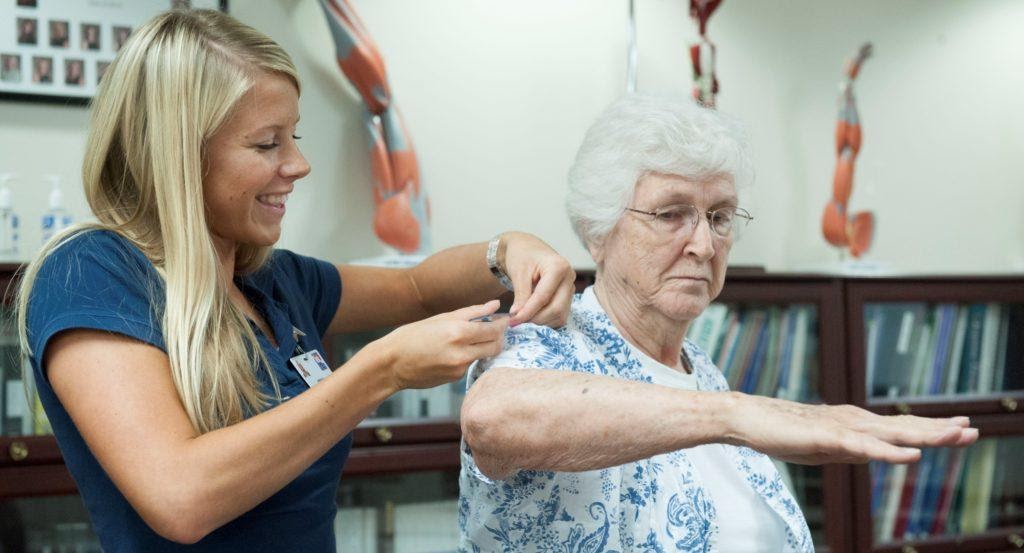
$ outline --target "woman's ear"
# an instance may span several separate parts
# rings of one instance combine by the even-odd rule
[[[605,251],[604,246],[607,236],[600,239],[588,240],[587,244],[587,248],[596,266],[600,267],[603,264]]]

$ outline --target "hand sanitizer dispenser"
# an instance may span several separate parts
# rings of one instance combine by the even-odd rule
[[[9,182],[14,175],[8,174],[0,174],[0,258],[7,260],[14,260],[19,255],[18,242],[18,218],[13,209],[11,191],[9,187]]]
[[[60,184],[60,177],[56,175],[50,175],[43,178],[51,183],[52,187],[49,198],[49,207],[47,212],[42,216],[42,244],[47,243],[52,237],[71,225],[72,221],[70,216],[65,209],[63,195]]]

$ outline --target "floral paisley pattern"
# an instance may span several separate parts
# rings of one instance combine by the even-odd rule
[[[688,551],[715,552],[719,530],[715,506],[708,492],[695,478],[695,470],[684,449],[602,470],[572,473],[521,470],[502,481],[492,481],[479,471],[468,448],[464,443],[460,481],[459,521],[461,533],[460,552],[614,553]],[[525,323],[507,332],[505,349],[499,356],[476,363],[470,368],[469,387],[489,367],[541,368],[596,374],[642,382],[655,380],[612,324],[594,296],[591,288],[575,298],[568,324],[559,330]],[[804,553],[814,551],[806,521],[770,459],[748,448],[725,446],[736,469],[786,525],[786,551]],[[699,390],[727,391],[727,382],[705,353],[688,341],[683,348],[693,366]]]

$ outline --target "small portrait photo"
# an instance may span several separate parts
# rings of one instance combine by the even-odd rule
[[[100,26],[97,24],[89,24],[83,23],[81,26],[81,50],[99,50],[101,46],[100,31]]]
[[[96,71],[97,79],[97,83],[102,80],[109,67],[111,62],[107,61],[98,61],[96,66],[97,72]]]
[[[33,57],[32,72],[32,82],[39,84],[53,83],[53,62],[51,57],[36,56],[38,57]]]
[[[0,56],[0,81],[7,82],[19,82],[22,80],[21,61],[21,56],[16,54],[4,54]]]
[[[80,86],[84,84],[84,61],[80,59],[65,59],[64,66],[65,84],[75,86]]]
[[[112,29],[113,32],[114,46],[115,51],[119,51],[125,43],[131,34],[132,30],[131,27],[121,26],[114,26]]]
[[[49,23],[49,43],[51,47],[60,48],[68,48],[69,44],[69,25],[68,21],[62,20],[51,20]]]
[[[37,7],[37,0],[17,0],[15,4],[19,7],[24,7],[33,8]]]
[[[37,20],[33,18],[17,18],[16,24],[17,26],[17,43],[21,45],[37,45]]]

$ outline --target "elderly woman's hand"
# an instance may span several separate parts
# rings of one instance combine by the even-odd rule
[[[510,310],[511,326],[527,322],[554,327],[561,327],[567,320],[574,292],[575,273],[568,261],[540,239],[530,234],[509,231],[501,236],[504,243],[503,268],[514,286],[514,301]]]
[[[978,439],[978,430],[969,426],[969,419],[962,417],[932,419],[906,415],[882,416],[851,405],[810,405],[732,392],[735,401],[728,413],[729,443],[746,446],[784,461],[802,464],[847,463],[862,463],[875,460],[893,463],[911,463],[920,459],[920,447],[957,447],[969,445]]]

